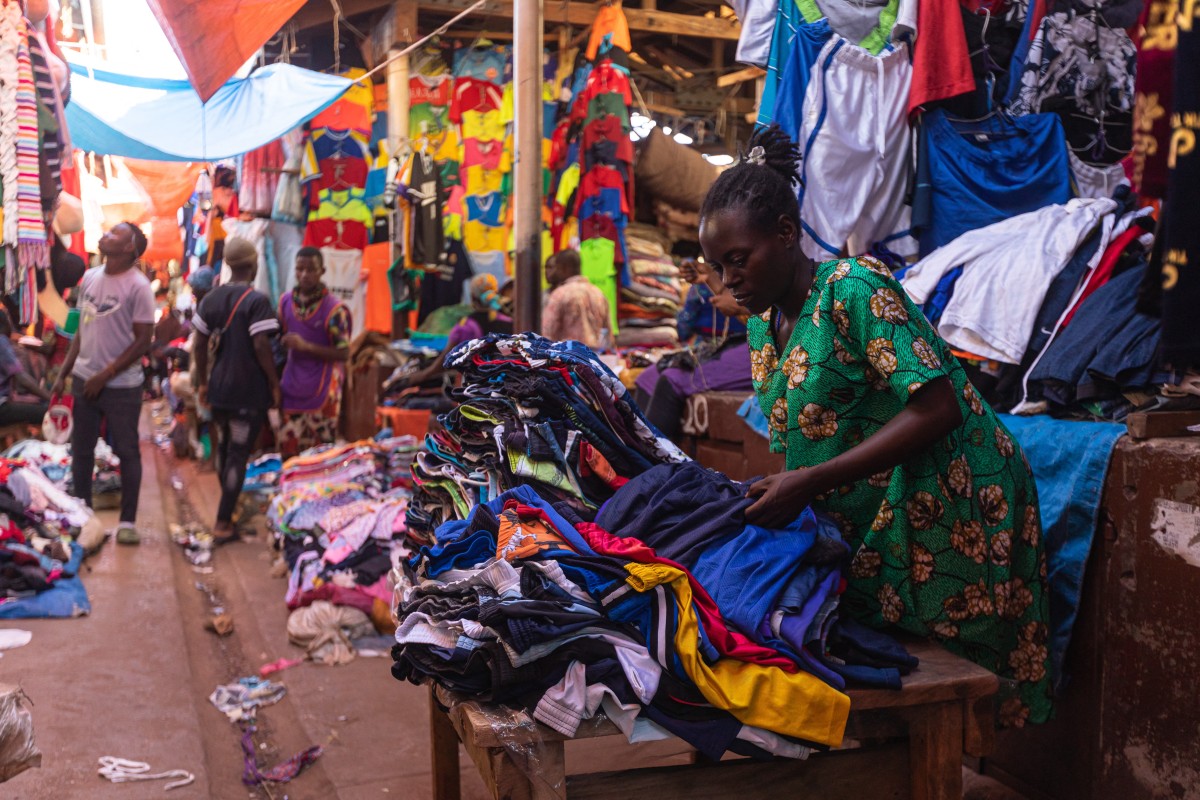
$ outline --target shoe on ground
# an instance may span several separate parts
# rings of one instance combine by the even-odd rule
[[[130,525],[124,525],[117,528],[116,540],[118,544],[127,545],[139,545],[141,540],[140,536],[136,528]]]

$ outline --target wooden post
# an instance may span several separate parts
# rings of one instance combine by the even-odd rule
[[[388,142],[392,153],[396,152],[401,141],[408,137],[410,99],[409,94],[409,56],[403,56],[390,62],[386,69],[388,108]],[[414,3],[397,0],[391,11],[393,22],[393,29],[387,58],[392,58],[406,46],[418,38],[417,25],[417,8]]]
[[[514,130],[515,158],[513,191],[515,239],[515,332],[540,331],[541,292],[542,122],[542,89],[543,17],[542,0],[517,0],[514,4]]]
[[[434,800],[459,800],[461,794],[460,785],[459,738],[450,719],[438,704],[435,691],[430,691],[428,698],[430,714],[431,746],[431,764]]]

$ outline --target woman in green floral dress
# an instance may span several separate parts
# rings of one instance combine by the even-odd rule
[[[706,258],[741,305],[753,312],[747,327],[754,383],[761,408],[769,420],[772,450],[785,453],[787,470],[757,483],[748,491],[757,501],[746,511],[749,520],[766,525],[785,524],[809,504],[837,520],[854,551],[844,606],[864,622],[931,637],[1002,677],[1001,722],[1010,726],[1047,720],[1051,705],[1048,667],[1046,565],[1034,480],[1020,448],[969,381],[949,349],[883,264],[869,257],[847,258],[816,265],[800,251],[801,227],[795,193],[797,150],[787,137],[774,127],[755,135],[748,158],[722,174],[709,192],[701,213],[700,237]]]

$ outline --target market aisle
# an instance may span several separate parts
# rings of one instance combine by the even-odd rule
[[[194,785],[171,792],[178,798],[220,797],[210,786],[201,735],[205,720],[212,710],[194,688],[182,618],[162,505],[155,487],[158,476],[155,459],[148,456],[139,519],[144,541],[139,547],[117,547],[111,541],[86,564],[83,577],[93,608],[91,616],[67,620],[15,620],[2,625],[33,631],[31,644],[7,653],[0,661],[0,680],[20,684],[30,696],[38,745],[43,753],[43,768],[26,771],[4,786],[4,796],[21,800],[137,798],[149,796],[146,785],[112,785],[96,777],[96,761],[103,754],[149,762],[156,770],[182,768],[197,774]],[[118,515],[115,511],[99,513],[106,528],[114,528]]]

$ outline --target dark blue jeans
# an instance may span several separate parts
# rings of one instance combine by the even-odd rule
[[[103,423],[105,427],[105,438],[120,461],[121,491],[120,522],[136,523],[142,475],[142,467],[138,435],[138,430],[142,401],[142,386],[127,389],[106,387],[94,401],[87,400],[83,394],[84,381],[75,377],[73,381],[74,396],[72,447],[73,494],[91,507],[95,449]]]

